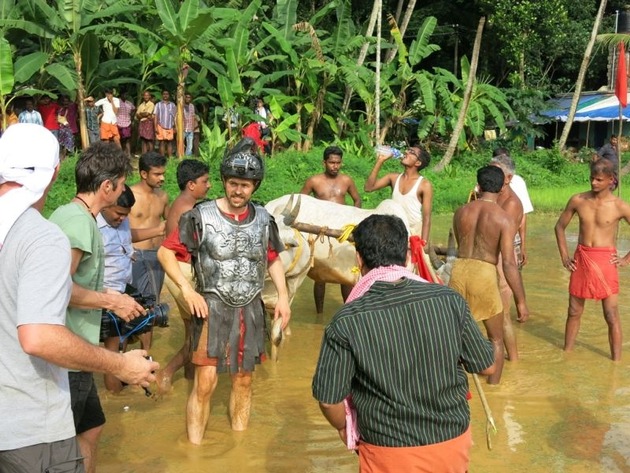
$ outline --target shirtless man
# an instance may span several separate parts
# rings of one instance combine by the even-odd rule
[[[140,182],[131,187],[136,201],[128,217],[132,231],[161,226],[165,229],[165,222],[169,211],[168,194],[159,188],[163,185],[166,163],[166,158],[157,152],[151,151],[142,155],[139,160]],[[132,285],[144,296],[153,296],[158,302],[164,279],[164,273],[157,259],[157,250],[160,246],[164,237],[164,232],[159,236],[139,242],[134,245],[134,253],[135,259],[132,269]],[[143,348],[150,348],[152,331],[139,335]]]
[[[301,191],[302,194],[310,195],[311,194],[318,199],[330,201],[340,204],[345,204],[345,198],[348,193],[353,201],[355,207],[361,208],[361,198],[354,182],[351,177],[339,173],[342,163],[343,152],[339,147],[333,146],[329,146],[324,151],[323,163],[324,167],[324,173],[318,174],[307,179]],[[326,283],[322,282],[315,282],[313,291],[315,300],[317,314],[322,314],[325,292]],[[353,286],[345,285],[341,285],[341,292],[344,303],[347,298]]]
[[[418,145],[409,147],[405,152],[400,162],[404,168],[403,174],[389,173],[378,179],[378,174],[384,162],[391,158],[392,154],[379,154],[375,165],[365,183],[364,190],[370,192],[389,186],[393,189],[392,199],[403,206],[408,217],[412,235],[419,235],[426,245],[429,240],[431,221],[431,213],[433,194],[433,189],[430,181],[419,174],[421,170],[427,167],[430,162],[430,156],[422,146]]]
[[[164,268],[169,264],[178,264],[182,274],[185,276],[191,287],[195,287],[192,278],[191,255],[180,241],[179,236],[178,222],[182,214],[192,209],[198,201],[205,198],[210,187],[209,178],[209,168],[204,162],[193,159],[185,159],[177,167],[177,180],[180,192],[170,208],[166,225],[166,237],[158,251],[158,259]],[[155,374],[158,386],[158,397],[170,392],[173,375],[184,365],[186,379],[194,379],[194,367],[190,359],[191,312],[183,297],[181,289],[166,275],[166,286],[176,303],[184,324],[185,332],[184,343],[182,347],[172,358],[164,369]]]
[[[493,344],[496,370],[488,379],[488,384],[499,384],[504,361],[503,330],[503,306],[497,280],[497,265],[500,255],[502,259],[502,269],[517,301],[518,320],[524,322],[529,316],[524,290],[513,247],[513,242],[517,227],[512,216],[498,205],[499,194],[504,187],[505,179],[502,169],[495,166],[487,166],[478,170],[477,177],[480,193],[479,198],[459,208],[454,214],[453,223],[454,234],[458,244],[458,258],[454,263],[449,285],[458,292],[467,300],[474,318],[478,321],[483,321],[487,331],[488,337]]]
[[[497,202],[511,217],[515,225],[515,230],[513,250],[517,259],[517,264],[521,267],[520,258],[521,238],[520,228],[523,228],[525,217],[521,200],[511,187],[511,182],[515,172],[515,167],[514,162],[508,154],[501,153],[494,156],[489,164],[500,168],[503,172],[505,177],[503,187],[499,195]],[[517,361],[519,357],[516,338],[514,331],[510,314],[511,302],[513,295],[509,285],[503,272],[503,268],[501,258],[499,258],[497,266],[499,277],[499,284],[503,306],[503,338],[508,360],[513,361]],[[524,322],[522,319],[518,322]]]
[[[622,257],[617,256],[616,239],[619,221],[624,220],[630,224],[630,205],[612,194],[611,186],[615,178],[615,168],[611,161],[603,159],[591,164],[591,190],[571,196],[555,227],[556,238],[563,266],[571,273],[569,288],[569,304],[565,332],[564,350],[568,352],[573,350],[579,329],[586,299],[601,300],[604,317],[608,326],[608,336],[612,360],[620,361],[622,352],[622,332],[618,309],[618,266],[627,266],[630,261],[630,252]],[[573,259],[569,255],[566,241],[565,230],[575,213],[579,219],[578,243]]]

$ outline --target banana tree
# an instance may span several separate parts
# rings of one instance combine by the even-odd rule
[[[14,64],[11,46],[5,38],[1,36],[0,41],[0,112],[2,115],[2,129],[6,129],[7,123],[7,110],[12,101],[19,96],[31,95],[43,92],[37,89],[24,87],[16,89],[16,84],[25,84],[45,64],[48,59],[46,55],[40,52],[35,52],[20,58]]]
[[[421,99],[428,108],[429,113],[433,111],[434,95],[431,85],[430,74],[424,70],[417,70],[421,61],[440,49],[437,45],[430,43],[430,38],[434,31],[437,24],[436,17],[427,17],[419,29],[416,37],[408,49],[404,43],[402,35],[394,18],[390,15],[389,20],[391,34],[398,51],[398,61],[387,64],[382,70],[382,96],[387,105],[380,108],[388,112],[381,133],[379,142],[383,142],[392,127],[403,125],[404,120],[411,117],[407,97],[410,88],[417,84],[420,87],[415,87],[415,92],[420,94]]]
[[[176,95],[177,111],[176,119],[177,141],[177,157],[181,159],[184,155],[184,116],[183,118],[185,84],[192,58],[191,43],[201,36],[213,19],[213,13],[211,9],[200,6],[199,0],[184,0],[181,4],[172,0],[155,0],[155,5],[162,24],[160,31],[160,43],[167,47],[174,62],[177,73],[177,91]],[[180,6],[176,11],[176,4]]]
[[[51,40],[53,49],[60,56],[68,51],[75,69],[70,68],[60,59],[46,67],[46,72],[56,78],[64,88],[70,91],[76,90],[76,98],[78,102],[81,138],[83,148],[88,147],[88,138],[84,107],[85,90],[84,75],[84,64],[93,60],[95,38],[118,29],[147,34],[154,34],[134,23],[119,20],[122,16],[144,9],[142,5],[131,5],[114,1],[106,2],[95,0],[22,0],[15,4],[21,15],[19,19],[0,19],[0,27],[19,29],[38,36],[43,40]]]

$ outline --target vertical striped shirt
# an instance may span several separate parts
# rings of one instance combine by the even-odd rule
[[[429,445],[452,439],[464,433],[469,426],[470,416],[467,400],[468,382],[465,371],[478,372],[492,365],[494,358],[491,344],[482,335],[471,315],[465,300],[451,288],[404,279],[395,283],[377,281],[365,295],[341,308],[325,329],[320,355],[313,382],[313,395],[319,401],[328,404],[338,404],[351,393],[357,410],[358,426],[362,439],[373,445],[389,447],[405,447]]]
[[[161,101],[155,104],[154,112],[156,119],[158,125],[165,129],[174,129],[176,110],[176,105],[172,102],[167,102]]]

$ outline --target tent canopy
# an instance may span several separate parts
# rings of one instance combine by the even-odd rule
[[[574,121],[578,122],[597,121],[608,121],[619,120],[619,101],[613,92],[607,93],[585,93],[580,96],[575,116]],[[561,121],[566,122],[571,104],[572,99],[572,95],[549,99],[548,104],[550,108],[541,112],[541,115],[549,118],[554,121]],[[622,109],[622,119],[625,121],[630,121],[630,99],[627,104],[629,105]]]

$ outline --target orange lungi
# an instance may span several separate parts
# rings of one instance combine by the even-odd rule
[[[600,247],[594,248],[578,244],[574,257],[577,269],[571,273],[569,288],[569,292],[572,296],[584,299],[590,299],[601,300],[619,292],[618,270],[616,266],[609,261],[616,252],[615,247]]]
[[[382,447],[369,444],[362,441],[359,442],[359,457],[360,473],[397,473],[401,472],[428,473],[467,473],[469,462],[469,454],[472,443],[470,427],[462,435],[447,441],[430,445],[414,447]]]

